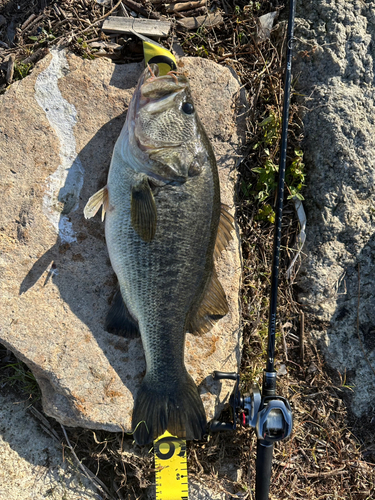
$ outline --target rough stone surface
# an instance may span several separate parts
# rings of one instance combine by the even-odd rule
[[[104,238],[104,228],[99,216],[87,221],[83,218],[83,208],[89,197],[105,184],[113,147],[125,119],[127,107],[142,68],[139,64],[115,65],[107,60],[84,61],[71,55],[56,52],[41,61],[29,77],[13,85],[1,99],[0,164],[3,199],[0,222],[1,269],[0,340],[31,368],[41,388],[44,411],[66,425],[130,432],[133,400],[145,368],[141,339],[127,340],[104,332],[103,322],[115,289],[115,277],[110,265]],[[219,263],[218,275],[229,298],[230,313],[203,337],[186,336],[186,365],[198,385],[209,420],[220,410],[232,391],[232,383],[220,384],[212,381],[211,374],[214,369],[232,371],[237,370],[241,351],[241,333],[239,325],[239,283],[241,270],[238,238],[235,238]],[[180,65],[190,79],[197,108],[213,144],[219,163],[223,202],[233,206],[234,166],[239,152],[240,126],[236,119],[240,86],[229,70],[204,60],[184,58]]]
[[[68,460],[64,460],[62,448],[50,437],[40,429],[39,425],[27,410],[29,401],[21,401],[12,393],[0,396],[0,498],[10,500],[23,500],[27,499],[42,500],[46,498],[57,499],[82,500],[97,500],[101,498],[90,482]]]
[[[305,257],[297,280],[300,288],[299,299],[312,314],[312,336],[321,341],[329,365],[346,377],[346,383],[353,386],[352,410],[358,416],[375,409],[375,280],[375,161],[373,152],[375,147],[374,67],[375,53],[373,42],[375,34],[375,1],[342,0],[314,2],[310,0],[298,3],[296,31],[297,45],[294,75],[298,75],[298,92],[304,95],[302,102],[307,109],[304,116],[305,134],[304,149],[308,175],[305,189],[307,220],[307,239],[304,251]],[[360,284],[359,319],[359,333],[367,359],[364,354],[357,335],[357,313],[359,280]]]

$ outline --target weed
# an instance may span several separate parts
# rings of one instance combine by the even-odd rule
[[[265,204],[264,206],[259,209],[258,214],[253,218],[256,220],[266,220],[272,224],[274,224],[275,220],[275,213],[273,209],[270,204]]]
[[[300,150],[295,150],[294,152],[296,156],[292,161],[291,165],[287,168],[286,173],[286,181],[290,194],[288,197],[288,199],[295,197],[301,200],[304,200],[301,191],[304,185],[305,176],[304,169],[305,166],[303,162],[303,152]]]
[[[33,374],[25,364],[20,361],[16,361],[18,362],[8,364],[1,369],[8,369],[9,373],[3,378],[11,386],[17,386],[23,392],[27,394],[32,397],[33,402],[38,401],[41,396],[41,392],[37,382]]]
[[[26,77],[29,73],[32,67],[31,63],[29,64],[15,63],[14,70],[14,80],[21,80]]]
[[[258,201],[260,207],[256,216],[255,220],[274,223],[275,219],[275,213],[271,205],[265,202],[274,194],[277,187],[279,166],[275,162],[275,158],[279,151],[279,144],[281,133],[281,119],[278,113],[271,110],[268,116],[259,124],[260,131],[260,140],[254,145],[253,150],[260,149],[261,166],[252,168],[252,171],[259,175],[255,189],[251,191],[251,195]],[[305,178],[303,158],[303,152],[295,149],[293,161],[286,168],[286,185],[289,192],[288,200],[296,196],[300,201],[304,199],[301,193],[304,183]],[[246,196],[245,191],[242,186],[242,190]]]
[[[36,42],[39,44],[41,44],[47,41],[52,41],[56,38],[54,34],[51,31],[47,32],[44,28],[40,28],[40,33],[38,29],[38,35],[28,36],[28,38],[32,41]]]

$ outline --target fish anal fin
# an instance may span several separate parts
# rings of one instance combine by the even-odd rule
[[[129,312],[121,294],[120,288],[118,289],[114,297],[105,321],[105,330],[113,334],[128,338],[134,338],[140,335],[138,323]]]
[[[87,220],[95,216],[95,215],[102,206],[102,222],[104,219],[105,213],[108,208],[108,192],[107,185],[97,192],[92,196],[91,196],[86,205],[84,209],[84,215]]]
[[[131,222],[134,229],[145,242],[150,242],[154,237],[156,229],[157,219],[157,212],[154,197],[150,186],[147,177],[144,177],[137,185],[133,186],[131,196]]]
[[[225,204],[221,204],[221,210],[219,223],[217,236],[214,251],[214,257],[216,261],[218,259],[222,252],[233,238],[231,233],[234,228],[234,219],[232,215],[228,211],[229,207]]]
[[[203,334],[208,332],[217,321],[228,313],[229,309],[225,293],[218,278],[214,267],[210,282],[206,287],[205,293],[200,305],[196,311],[192,311],[188,325],[188,331],[193,334]]]

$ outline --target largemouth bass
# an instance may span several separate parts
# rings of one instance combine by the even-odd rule
[[[105,235],[111,263],[119,281],[119,291],[115,297],[106,321],[108,331],[130,337],[140,332],[146,359],[146,373],[136,396],[132,420],[135,441],[145,445],[168,430],[171,434],[188,439],[200,439],[206,430],[206,415],[197,388],[184,363],[185,332],[200,333],[208,332],[213,322],[228,313],[226,297],[215,271],[214,256],[218,256],[231,238],[232,217],[221,204],[218,173],[214,153],[195,109],[189,85],[185,76],[177,74],[158,76],[158,67],[154,64],[143,72],[129,106],[126,121],[114,149],[106,186],[90,198],[84,210],[85,218],[91,218],[102,205],[105,215]]]

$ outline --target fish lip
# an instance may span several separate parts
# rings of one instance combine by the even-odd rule
[[[161,104],[167,100],[173,99],[175,95],[185,90],[188,85],[188,81],[179,79],[175,74],[170,74],[158,76],[159,69],[156,65],[151,65],[157,68],[153,75],[147,67],[140,80],[139,91],[136,98],[138,104],[137,108],[152,103],[156,103],[160,102]],[[165,90],[165,94],[161,93],[158,94],[156,89],[156,95],[154,98],[147,94],[147,91],[153,82],[162,82],[164,81],[170,83]],[[151,89],[151,93],[155,89]]]
[[[129,112],[131,109],[131,121],[134,123],[137,114],[140,108],[148,104],[153,101],[150,97],[146,97],[143,93],[144,85],[156,80],[176,81],[176,76],[167,74],[159,76],[159,68],[155,63],[147,66],[140,77],[135,90],[131,104],[129,107]],[[178,83],[174,89],[170,87],[170,92],[165,95],[154,100],[155,102],[159,101],[163,101],[167,98],[175,95],[188,87],[188,81],[178,81],[178,77],[177,79]]]

